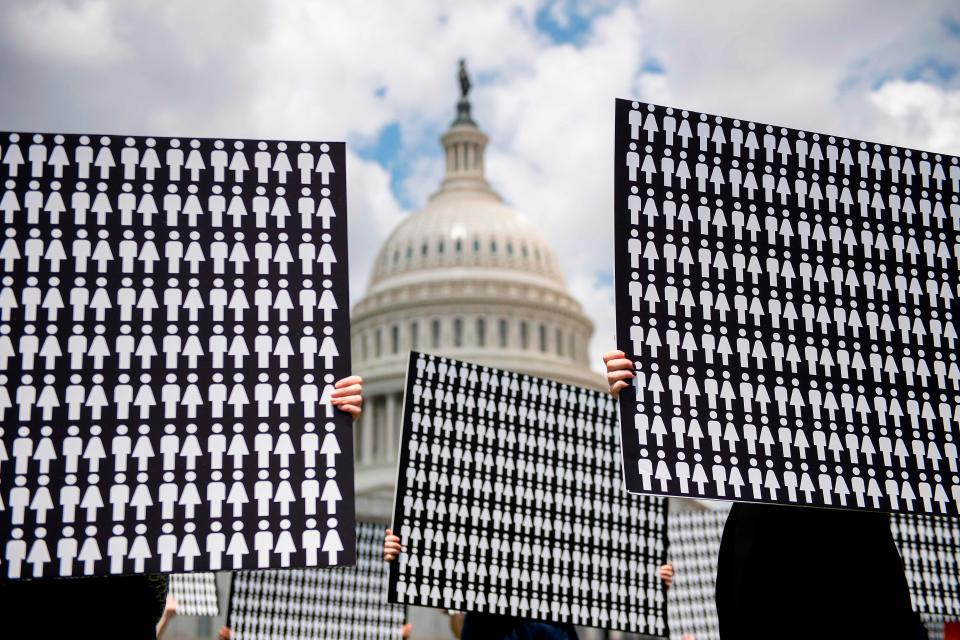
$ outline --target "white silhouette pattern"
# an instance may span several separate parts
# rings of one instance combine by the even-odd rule
[[[219,604],[215,573],[209,572],[195,572],[184,574],[171,574],[168,579],[168,596],[175,597],[177,604],[176,615],[205,616],[219,616]]]
[[[334,410],[328,399],[335,378],[350,373],[343,144],[0,133],[0,216],[3,220],[0,290],[0,417],[2,421],[2,576],[8,579],[130,573],[337,565],[351,562],[342,533],[353,535],[351,428],[349,417]],[[302,171],[290,171],[292,154]]]
[[[658,635],[666,634],[665,595],[657,572],[665,557],[666,505],[662,499],[630,496],[623,490],[618,461],[614,405],[608,395],[539,378],[412,352],[406,382],[403,431],[393,527],[405,550],[391,566],[390,601],[405,604],[501,614]]]
[[[668,593],[668,615],[672,640],[679,640],[688,635],[700,640],[719,640],[719,626],[715,597],[717,568],[721,537],[727,516],[726,512],[672,512],[669,517],[668,530],[669,545],[668,558],[674,569],[674,581]]]
[[[272,640],[276,638],[297,638],[305,640],[392,640],[399,637],[404,618],[404,607],[388,604],[385,597],[388,570],[382,559],[383,529],[381,525],[358,522],[356,532],[356,566],[335,571],[313,569],[299,570],[238,572],[234,574],[228,621],[233,637],[239,640]]]
[[[960,162],[959,158],[626,101],[617,101],[617,192],[616,196],[618,344],[636,363],[637,382],[620,396],[626,477],[630,491],[692,497],[905,512],[957,515],[960,504],[960,373],[956,319],[960,280]]]
[[[914,609],[923,617],[928,629],[941,627],[945,621],[960,620],[960,522],[954,518],[930,516],[893,515],[891,519],[891,529],[904,563],[905,573],[912,598]]]

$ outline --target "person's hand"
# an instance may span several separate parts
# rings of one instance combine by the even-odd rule
[[[339,380],[335,383],[335,387],[331,395],[331,403],[338,409],[351,415],[355,422],[362,412],[363,397],[362,396],[362,378],[358,376],[350,376]]]
[[[616,400],[620,391],[630,386],[628,381],[636,376],[633,372],[634,366],[632,362],[626,358],[626,354],[618,350],[603,353],[603,359],[606,367],[609,392]]]
[[[155,631],[156,638],[159,640],[162,636],[170,621],[177,614],[177,602],[175,597],[171,595],[167,595],[163,611],[156,624]]]
[[[177,613],[177,601],[175,597],[169,594],[166,599],[164,609],[162,615],[167,618],[173,618]]]
[[[231,629],[227,626],[223,626],[219,631],[217,636],[218,640],[230,640],[231,634]]]
[[[385,561],[390,562],[397,558],[401,550],[400,538],[398,536],[394,535],[391,529],[387,529],[385,533],[384,544],[383,557]]]
[[[666,563],[661,565],[659,569],[659,576],[661,580],[668,590],[672,585],[674,573],[673,567],[670,563]]]
[[[412,631],[412,627],[411,623],[407,622],[402,625],[401,630],[401,638],[405,639],[410,637]]]

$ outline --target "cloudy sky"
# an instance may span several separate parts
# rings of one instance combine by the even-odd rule
[[[960,4],[954,1],[814,0],[786,3],[767,0],[679,1],[486,0],[482,2],[409,0],[320,1],[296,0],[6,0],[0,27],[0,129],[105,133],[347,140],[353,300],[365,289],[373,256],[395,223],[420,205],[438,183],[441,167],[437,138],[454,116],[456,59],[466,57],[474,79],[474,117],[491,136],[487,166],[494,188],[542,229],[563,263],[568,284],[597,326],[592,347],[595,366],[602,351],[613,345],[612,245],[613,97],[637,97],[657,103],[960,155]]]

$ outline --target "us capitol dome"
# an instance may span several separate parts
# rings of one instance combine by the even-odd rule
[[[556,255],[537,228],[503,201],[485,179],[484,153],[488,138],[470,116],[469,81],[461,70],[461,97],[454,122],[442,136],[444,179],[422,209],[410,215],[394,229],[378,253],[366,293],[351,310],[353,371],[364,378],[365,411],[355,426],[357,517],[387,522],[391,515],[402,415],[403,390],[409,351],[416,350],[531,374],[583,386],[604,389],[603,378],[589,367],[588,346],[594,328],[577,301],[567,291]]]

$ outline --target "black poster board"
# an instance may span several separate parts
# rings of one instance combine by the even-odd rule
[[[669,547],[668,558],[674,569],[674,581],[668,593],[668,615],[672,640],[682,640],[691,636],[698,640],[719,640],[719,626],[715,595],[717,569],[721,538],[727,516],[727,512],[705,511],[689,511],[670,514],[668,529]]]
[[[234,640],[272,640],[276,638],[297,638],[305,640],[394,640],[399,637],[404,620],[404,608],[386,602],[387,566],[382,557],[384,526],[358,521],[356,531],[357,555],[355,567],[332,570],[324,569],[307,569],[234,572],[227,622]]]
[[[954,518],[897,514],[891,517],[891,529],[904,563],[904,569],[910,591],[914,609],[922,616],[929,629],[942,627],[944,622],[960,620],[960,521]]]
[[[636,363],[636,384],[619,395],[624,462],[628,490],[662,495],[957,516],[960,505],[960,370],[956,332],[960,275],[960,160],[955,157],[618,99],[616,106],[615,250],[618,346]]]
[[[350,373],[345,152],[343,143],[14,133],[0,133],[0,219],[4,224],[0,250],[0,405],[6,461],[0,469],[5,510],[0,519],[4,579],[252,568],[343,565],[354,561],[352,428],[349,416],[334,410],[327,399],[334,380]]]
[[[665,559],[666,507],[662,499],[630,496],[624,491],[617,456],[617,433],[614,404],[607,394],[530,376],[412,351],[406,379],[403,427],[393,524],[404,550],[390,568],[390,602],[512,616],[666,636],[665,594],[657,570]]]
[[[195,572],[183,574],[171,574],[168,578],[168,596],[176,599],[176,615],[203,616],[219,616],[219,600],[216,581],[216,574],[212,572]]]

